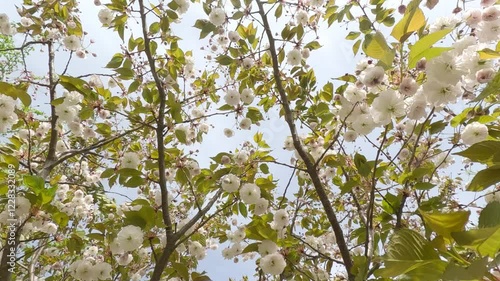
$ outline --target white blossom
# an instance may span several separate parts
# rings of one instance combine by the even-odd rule
[[[26,217],[29,213],[31,208],[31,204],[29,200],[23,197],[17,196],[15,202],[15,213],[17,217],[22,218]]]
[[[234,159],[237,164],[242,164],[247,162],[249,158],[248,152],[242,150],[235,154]]]
[[[268,210],[269,202],[267,199],[263,198],[258,198],[260,199],[256,200],[254,207],[254,214],[257,215],[257,216],[266,214]]]
[[[244,88],[246,89],[243,89],[241,95],[241,99],[243,102],[243,103],[247,105],[252,103],[254,99],[254,94],[252,90],[248,88]]]
[[[273,218],[273,222],[276,229],[280,229],[286,227],[288,224],[289,226],[289,216],[286,210],[284,209],[280,209],[276,211]]]
[[[81,48],[81,42],[79,37],[75,35],[71,35],[66,37],[65,37],[63,41],[64,44],[67,49],[72,51],[76,51]]]
[[[385,72],[383,68],[379,66],[375,66],[375,67],[368,68],[362,72],[361,78],[361,82],[368,87],[373,87],[379,85],[383,80],[385,76]]]
[[[267,256],[261,258],[260,262],[260,266],[262,270],[265,274],[277,275],[281,274],[286,266],[286,263],[284,257],[279,253],[277,252],[272,254],[266,255]]]
[[[240,100],[240,94],[238,91],[234,90],[228,90],[224,98],[225,102],[230,105],[233,106],[235,106],[239,104]]]
[[[484,9],[483,9],[481,17],[483,21],[494,21],[498,19],[500,15],[500,11],[499,7],[495,6],[491,6]]]
[[[122,253],[117,259],[118,264],[122,266],[126,266],[127,265],[133,260],[133,256],[131,254],[127,253]]]
[[[200,243],[196,241],[191,241],[188,248],[191,255],[195,257],[197,260],[201,260],[205,258],[206,254],[206,249]]]
[[[16,105],[16,101],[11,97],[6,95],[0,94],[0,111],[13,112],[15,109]]]
[[[346,89],[344,93],[344,97],[347,98],[345,99],[352,103],[362,102],[366,97],[367,92],[353,85],[349,85]]]
[[[284,142],[284,149],[289,150],[287,151],[291,151],[295,150],[295,149],[292,136],[287,136]]]
[[[228,33],[228,37],[231,42],[238,42],[241,38],[237,31],[229,31]]]
[[[346,130],[348,131],[344,132],[344,140],[347,142],[354,142],[358,136],[358,134],[353,130]]]
[[[186,0],[175,0],[175,1],[178,6],[177,10],[181,15],[187,12],[190,6],[190,1]]]
[[[374,100],[371,107],[371,111],[373,115],[373,119],[375,123],[388,124],[392,118],[400,117],[406,114],[404,101],[398,93],[393,90],[387,90],[380,93]]]
[[[477,9],[468,9],[463,15],[463,19],[465,20],[466,24],[470,26],[471,27],[475,27],[481,22],[481,18],[482,14],[481,10]]]
[[[245,228],[239,228],[230,235],[231,241],[236,243],[241,242],[243,241],[246,235],[245,232]]]
[[[240,122],[239,127],[244,130],[250,130],[252,123],[251,119],[247,118],[243,118]]]
[[[131,225],[129,225],[122,228],[117,235],[116,239],[118,243],[122,248],[125,251],[133,251],[137,249],[142,245],[144,233],[142,232],[141,228]]]
[[[228,174],[221,178],[221,185],[223,189],[227,192],[233,192],[237,191],[240,185],[240,178],[233,174]]]
[[[408,105],[408,111],[407,116],[409,119],[418,120],[427,116],[426,107],[427,109],[427,101],[425,97],[422,93],[420,93],[415,95],[407,100],[406,101]]]
[[[27,27],[33,25],[34,23],[32,19],[25,17],[21,17],[20,22],[21,25],[25,27]]]
[[[461,138],[465,145],[471,145],[484,140],[488,137],[488,127],[485,125],[478,122],[474,122],[472,123],[467,125],[463,130],[461,134]]]
[[[226,20],[226,14],[224,10],[225,9],[219,8],[214,8],[209,15],[209,18],[210,22],[216,26],[221,26]]]
[[[263,257],[268,255],[271,254],[277,253],[279,249],[277,245],[273,241],[269,240],[263,240],[262,242],[258,244],[258,250],[259,254]]]
[[[355,119],[351,125],[352,129],[360,135],[368,135],[376,126],[372,116],[369,114],[362,114]]]
[[[9,24],[10,20],[8,15],[5,13],[0,13],[0,25],[3,24]]]
[[[427,102],[435,106],[445,105],[449,103],[455,103],[457,99],[461,93],[461,89],[456,85],[452,85],[435,80],[431,80],[423,84],[423,92],[427,99]]]
[[[302,55],[299,49],[294,49],[287,53],[287,63],[293,66],[298,65],[301,63],[302,59]]]
[[[138,154],[133,152],[128,152],[123,155],[121,163],[121,168],[124,168],[137,169],[140,162],[140,159]]]
[[[455,57],[449,52],[446,53],[444,53],[438,57],[434,58],[427,62],[426,71],[428,79],[438,81],[442,83],[455,84],[460,80],[461,76],[466,73],[457,67],[457,62]]]
[[[247,69],[249,69],[254,66],[254,62],[255,63],[253,59],[249,57],[248,57],[244,59],[243,58],[242,65],[243,67]]]
[[[259,198],[260,198],[261,193],[260,188],[256,185],[251,183],[247,183],[243,185],[239,191],[239,194],[242,201],[246,204],[253,204],[257,203]]]
[[[429,31],[431,33],[441,30],[454,28],[460,21],[457,17],[452,16],[450,17],[440,17],[430,26]]]
[[[479,23],[476,31],[477,36],[480,42],[485,43],[491,42],[494,41],[498,41],[500,38],[500,19],[498,19],[494,21],[483,21]]]
[[[4,133],[8,131],[13,125],[17,123],[18,119],[18,117],[16,113],[7,111],[1,111],[0,109],[0,133]]]
[[[414,95],[417,91],[419,87],[418,83],[412,78],[411,77],[407,77],[403,79],[399,87],[399,89],[400,93],[406,96],[410,96]]]
[[[308,13],[304,10],[299,10],[295,16],[295,18],[298,24],[305,25],[308,23],[308,18],[309,20]]]
[[[225,136],[229,138],[233,136],[234,136],[234,131],[228,128],[225,128],[223,131]]]

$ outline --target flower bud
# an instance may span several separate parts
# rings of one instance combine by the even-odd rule
[[[406,5],[401,5],[398,7],[398,11],[400,14],[404,14],[406,10]]]

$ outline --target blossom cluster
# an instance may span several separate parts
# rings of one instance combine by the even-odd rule
[[[15,114],[16,102],[12,97],[6,95],[0,94],[0,133],[4,133],[8,131],[13,125],[17,123],[18,119],[18,117],[16,113]]]

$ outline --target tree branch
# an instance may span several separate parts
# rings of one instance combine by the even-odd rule
[[[264,28],[269,41],[273,70],[273,74],[277,90],[280,96],[285,114],[283,114],[290,130],[295,148],[305,164],[319,198],[324,208],[329,221],[337,238],[337,243],[348,275],[350,280],[354,280],[355,276],[350,272],[353,265],[343,232],[327,194],[322,184],[314,163],[311,160],[306,152],[302,147],[297,132],[293,118],[292,110],[291,110],[285,90],[282,83],[279,67],[278,57],[276,52],[275,43],[266,14],[263,7],[263,3],[257,0],[256,2],[258,6],[260,15],[262,19]]]

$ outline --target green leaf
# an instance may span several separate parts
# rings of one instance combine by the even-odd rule
[[[468,220],[470,213],[469,211],[460,211],[448,213],[435,212],[429,213],[420,210],[420,214],[421,214],[427,226],[435,232],[436,234],[441,235],[446,238],[451,238],[451,233],[461,231],[463,230]]]
[[[469,158],[472,162],[478,162],[490,165],[494,165],[496,163],[500,163],[500,141],[488,140],[474,144],[465,150],[454,154]]]
[[[409,3],[403,17],[394,27],[391,34],[395,39],[402,43],[415,31],[419,30],[423,26],[425,25],[425,16],[422,10],[418,6],[421,0],[414,0]]]
[[[433,47],[424,51],[409,61],[409,66],[410,68],[414,68],[419,60],[422,58],[427,58],[425,59],[429,60],[442,54],[443,52],[448,51],[454,49],[450,47]]]
[[[356,167],[357,168],[360,175],[362,176],[366,176],[370,174],[371,170],[371,168],[367,162],[366,157],[360,154],[356,153],[354,158],[354,162]]]
[[[485,256],[495,257],[500,249],[500,226],[495,227],[478,229],[460,232],[455,232],[451,234],[453,238],[459,245],[476,250],[482,255]]]
[[[120,67],[124,59],[123,54],[119,53],[116,53],[108,63],[105,67],[108,68],[116,68]]]
[[[436,134],[444,130],[448,124],[447,122],[442,121],[438,121],[433,123],[429,126],[428,130],[430,134]]]
[[[69,218],[67,214],[60,212],[56,212],[56,213],[52,215],[52,220],[61,228],[65,228],[67,225],[69,221]]]
[[[359,50],[360,45],[361,47],[362,40],[360,39],[358,40],[354,43],[352,48],[354,56],[355,54],[356,56]]]
[[[380,65],[386,69],[390,67],[394,58],[395,54],[394,50],[388,45],[382,33],[378,31],[376,33],[366,34],[365,36],[365,40],[363,41],[362,48],[366,55],[379,60]]]
[[[190,280],[189,275],[189,270],[187,266],[183,263],[174,263],[172,264],[174,269],[179,275],[182,279],[183,280]]]
[[[229,65],[233,62],[233,58],[229,57],[231,56],[223,55],[221,55],[217,57],[216,60],[219,64],[224,65]]]
[[[494,95],[499,93],[500,85],[500,71],[498,72],[497,72],[495,76],[487,85],[479,95],[473,101],[473,102],[480,101],[490,96],[490,95]]]
[[[0,156],[2,157],[4,162],[8,164],[13,165],[15,170],[18,170],[19,166],[19,162],[16,157],[15,157],[11,155],[5,154]]]
[[[469,266],[465,268],[459,266],[454,263],[449,263],[443,275],[443,280],[483,280],[483,278],[488,269],[488,258],[483,258],[478,260],[473,261]]]
[[[239,204],[239,211],[242,216],[246,218],[248,215],[248,213],[247,208],[245,203],[241,202]]]
[[[217,29],[217,27],[207,20],[197,20],[195,23],[194,27],[195,27],[201,30],[200,35],[200,39],[206,38],[205,37],[209,34]]]
[[[409,58],[410,63],[409,66],[411,68],[415,67],[416,62],[424,56],[424,52],[431,48],[434,44],[443,38],[454,29],[443,29],[427,35],[419,39],[415,44],[410,47]]]
[[[175,135],[177,139],[180,143],[185,144],[187,143],[187,139],[186,132],[184,130],[178,129],[179,130],[175,130]]]
[[[136,176],[131,176],[123,185],[123,186],[128,187],[137,187],[142,185],[146,182],[145,181],[142,177]]]
[[[129,80],[133,78],[135,73],[134,72],[131,68],[127,68],[123,67],[122,68],[118,68],[114,71],[116,71],[116,73],[120,74],[119,78],[125,80]]]
[[[124,212],[125,218],[124,222],[128,225],[134,225],[144,229],[144,230],[148,230],[154,227],[155,223],[156,213],[152,207],[148,205],[142,205],[141,209],[137,211],[128,211]]]
[[[500,202],[494,201],[492,201],[482,210],[480,214],[478,223],[478,227],[481,228],[495,227],[500,225]]]
[[[242,252],[243,254],[246,253],[253,252],[257,252],[258,250],[258,245],[261,243],[254,243],[250,244],[246,247],[245,248]]]
[[[28,106],[31,104],[31,97],[27,92],[24,86],[20,85],[14,85],[4,82],[0,82],[0,93],[7,95],[15,99],[20,99],[23,104],[23,105]]]
[[[467,188],[467,191],[481,191],[487,188],[500,182],[500,167],[496,166],[497,167],[493,167],[482,170],[476,173],[476,174]]]
[[[482,60],[486,60],[499,58],[500,56],[500,52],[498,51],[493,50],[488,48],[485,48],[485,49],[478,51],[479,57]]]
[[[160,27],[162,32],[168,32],[169,30],[170,25],[169,24],[169,18],[167,17],[162,17],[160,20]]]
[[[281,17],[283,10],[283,5],[279,4],[276,10],[275,9],[275,14],[274,14],[276,18],[277,18]]]
[[[440,258],[435,250],[431,247],[429,243],[422,235],[415,231],[407,229],[402,229],[395,232],[390,238],[387,248],[385,259],[394,260],[407,260],[411,261],[420,260],[432,260]]]
[[[446,266],[446,262],[440,260],[439,256],[427,240],[415,231],[407,229],[403,229],[397,231],[390,237],[385,256],[382,258],[385,268],[379,269],[375,271],[375,275],[386,278],[405,275],[409,277],[409,280],[438,280]]]
[[[248,107],[247,110],[248,110],[246,116],[248,118],[252,121],[252,124],[254,124],[262,120],[264,120],[264,118],[262,114],[258,108],[254,107]]]
[[[269,174],[269,168],[267,164],[261,164],[259,167],[262,172],[263,173],[265,174]]]
[[[42,205],[44,205],[51,202],[55,196],[56,192],[58,188],[56,184],[55,186],[54,186],[50,188],[45,188],[41,190],[40,194]]]
[[[45,188],[45,183],[43,179],[43,178],[36,176],[31,175],[27,175],[23,177],[23,183],[37,194]]]
[[[415,184],[414,188],[418,190],[429,190],[433,188],[436,185],[429,182],[420,182],[416,184]]]

